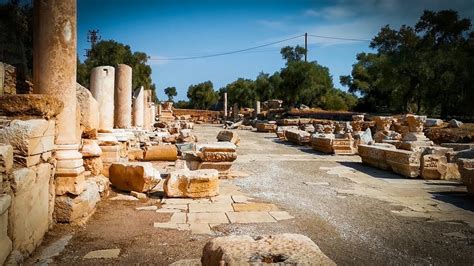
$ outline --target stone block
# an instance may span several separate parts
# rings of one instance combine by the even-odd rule
[[[319,151],[325,153],[332,154],[333,152],[332,144],[333,140],[333,138],[325,137],[326,136],[321,136],[318,134],[313,134],[311,138],[311,145],[314,150]]]
[[[440,119],[428,118],[427,118],[424,124],[424,127],[437,127],[442,126],[443,122],[444,121]]]
[[[53,120],[48,121],[41,119],[33,119],[24,121],[20,120],[12,120],[9,125],[0,130],[0,143],[3,143],[12,145],[15,155],[26,156],[39,154],[54,150],[54,144],[55,124]]]
[[[420,159],[421,155],[419,152],[409,151],[398,149],[392,150],[386,150],[385,155],[386,161],[390,166],[393,172],[400,174],[404,176],[414,178],[420,176]]]
[[[84,158],[84,167],[86,171],[90,171],[93,176],[97,176],[101,174],[103,170],[104,166],[103,167],[103,162],[101,157],[90,157],[88,158]]]
[[[447,153],[451,153],[454,151],[450,148],[438,147],[432,147],[424,150],[424,151],[421,157],[421,176],[425,179],[431,179],[456,180],[460,180],[460,175],[457,164],[454,162],[450,162],[448,159]]]
[[[368,145],[362,144],[358,146],[358,153],[362,159],[362,163],[375,167],[380,169],[387,170],[391,169],[391,166],[387,163],[386,159],[386,155],[387,151],[396,149],[392,144],[391,147],[387,147],[376,145]]]
[[[97,175],[99,176],[94,176],[87,179],[87,181],[91,181],[96,183],[101,197],[105,197],[109,195],[109,190],[110,192],[109,186],[110,188],[110,182],[108,178],[102,175]]]
[[[300,145],[304,145],[310,143],[310,140],[311,134],[305,131],[299,130],[290,130],[292,129],[285,131],[285,138],[289,141],[295,144]]]
[[[296,126],[278,126],[277,130],[276,128],[276,133],[277,137],[281,140],[287,140],[285,136],[285,131],[288,130],[293,129],[291,130],[296,130],[299,128]]]
[[[206,213],[199,212],[195,212],[193,213],[187,213],[187,222],[191,224],[210,224],[208,223],[215,224],[227,224],[230,222],[229,221],[225,213],[226,212],[204,212]]]
[[[230,142],[213,142],[211,143],[197,144],[196,147],[196,151],[205,152],[235,152],[236,150],[236,145]]]
[[[0,173],[8,173],[12,170],[13,164],[13,149],[11,145],[1,144],[0,145]]]
[[[13,243],[13,249],[25,254],[30,254],[41,242],[49,227],[50,221],[50,181],[52,177],[51,165],[47,164],[41,164],[33,169],[23,168],[16,171],[18,183],[9,212],[9,236]]]
[[[61,196],[59,195],[64,195],[67,193],[69,193],[73,195],[78,195],[82,193],[84,189],[84,183],[85,179],[83,174],[80,174],[76,176],[57,176],[55,179],[55,191],[56,195]]]
[[[114,163],[110,166],[109,171],[109,179],[113,186],[120,190],[126,191],[131,192],[129,191],[145,192],[149,191],[159,183],[161,179],[159,171],[155,169],[151,163],[147,162],[130,162],[126,163]]]
[[[213,169],[205,170],[198,170],[192,171],[185,169],[172,172],[166,180],[164,184],[164,191],[168,197],[184,197],[195,198],[210,197],[218,195],[219,191],[218,171]]]
[[[48,119],[57,116],[63,109],[64,105],[62,101],[54,96],[50,95],[42,94],[20,94],[16,95],[4,95],[0,96],[0,108],[6,115],[11,116],[27,116],[42,117]]]
[[[120,147],[117,143],[116,145],[108,146],[100,146],[102,151],[102,155],[101,156],[103,163],[112,163],[119,162],[121,157],[120,156]]]
[[[254,211],[249,211],[245,212],[226,212],[226,214],[229,219],[231,223],[245,223],[243,224],[252,223],[272,223],[277,222],[268,212]]]
[[[218,141],[227,141],[232,143],[236,145],[238,145],[240,141],[240,138],[236,132],[228,130],[223,130],[218,133],[217,138]]]
[[[102,151],[101,147],[97,144],[97,141],[89,139],[83,139],[82,146],[80,151],[83,157],[97,157],[102,155]]]
[[[94,181],[89,180],[85,182],[85,189],[80,195],[72,197],[68,195],[56,196],[55,201],[54,217],[57,222],[80,224],[84,224],[87,219],[92,215],[95,210],[95,206],[100,199],[99,189],[97,185]]]
[[[203,152],[199,154],[199,156],[203,162],[231,162],[237,159],[237,153],[235,152]]]
[[[202,253],[201,262],[203,266],[218,265],[258,265],[262,264],[289,265],[336,265],[333,261],[326,256],[312,240],[305,236],[296,234],[281,234],[277,235],[259,236],[254,238],[244,235],[237,235],[215,238],[209,241],[205,246]]]
[[[276,132],[277,128],[277,125],[274,123],[257,122],[256,125],[257,132],[267,132],[269,133]]]
[[[461,179],[462,181],[466,186],[468,193],[472,196],[474,196],[474,159],[470,158],[460,158],[457,163],[458,163],[459,170],[461,175]]]
[[[355,153],[355,151],[353,147],[354,146],[353,139],[347,138],[341,139],[343,138],[335,138],[333,141],[332,145],[334,153],[334,154],[347,155],[351,155]]]
[[[1,194],[0,197],[0,265],[3,265],[6,259],[12,250],[12,242],[8,236],[7,231],[8,233],[8,209],[11,203],[11,196],[6,194]]]
[[[247,203],[233,203],[232,205],[234,209],[235,212],[265,212],[276,211],[279,209],[273,204],[261,203],[249,202]]]
[[[218,171],[219,175],[220,178],[227,177],[225,176],[229,173],[231,166],[232,168],[232,162],[200,162],[202,163],[198,163],[198,169],[214,169]],[[188,167],[190,167],[190,166],[188,163]],[[191,169],[193,168],[188,168]]]
[[[147,161],[176,161],[178,153],[177,148],[175,145],[160,145],[156,146],[152,146],[147,148],[144,153],[144,160]]]
[[[144,156],[144,151],[142,149],[138,148],[132,148],[128,150],[128,159],[131,161],[138,161],[143,160]]]
[[[89,90],[77,83],[76,88],[76,92],[77,104],[79,108],[80,112],[80,117],[77,118],[80,119],[80,124],[85,130],[98,129],[99,127],[99,109],[98,102],[94,98]]]

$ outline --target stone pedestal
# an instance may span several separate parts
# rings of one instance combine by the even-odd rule
[[[144,124],[144,113],[145,101],[144,90],[143,86],[138,89],[134,91],[133,100],[133,108],[132,112],[133,116],[132,115],[133,121],[133,126],[137,127],[138,128],[143,128]]]
[[[131,128],[132,104],[132,69],[130,66],[123,64],[119,64],[116,69],[115,76],[115,99],[114,122],[115,128]]]
[[[100,119],[99,120],[99,129],[103,131],[111,131],[114,126],[114,93],[115,69],[110,66],[101,66],[92,69],[90,81],[90,89],[92,94],[97,101],[99,106]]]

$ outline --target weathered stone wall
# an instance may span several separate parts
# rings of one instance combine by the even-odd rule
[[[220,111],[201,110],[189,109],[173,109],[173,114],[178,117],[180,116],[184,116],[188,115],[190,116],[192,121],[212,122],[217,121],[222,116],[222,112]]]
[[[16,71],[14,67],[10,65],[0,62],[0,95],[7,95],[16,94],[16,86],[17,80],[16,75]]]

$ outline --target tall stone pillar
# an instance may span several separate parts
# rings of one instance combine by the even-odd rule
[[[79,145],[76,135],[76,107],[77,103],[76,96],[76,87],[77,27],[76,0],[36,0],[34,4],[34,35],[33,46],[34,50],[33,65],[34,93],[54,95],[64,102],[64,108],[57,118],[55,145],[55,157],[57,161],[57,166],[55,174],[56,194],[61,195],[68,193],[77,195],[83,191],[84,173],[82,154],[78,152]]]
[[[133,98],[133,108],[132,112],[133,114],[133,126],[140,128],[143,128],[144,122],[143,124],[144,114],[144,108],[145,104],[144,99],[145,101],[144,93],[144,89],[142,85],[139,89],[135,90]]]
[[[236,103],[234,103],[232,113],[233,113],[233,117],[234,121],[237,121],[239,117],[239,115],[238,117],[239,111],[238,104]]]
[[[151,102],[153,103],[150,103],[150,108],[151,116],[150,114],[151,122],[151,127],[153,127],[155,123],[156,119],[156,108],[155,103]]]
[[[132,68],[129,66],[124,64],[120,64],[116,67],[115,74],[115,95],[114,124],[115,128],[131,128],[132,108]]]
[[[161,103],[157,105],[157,115],[160,116],[161,116],[162,112],[162,107]]]
[[[260,101],[256,101],[255,107],[255,111],[254,115],[255,113],[255,118],[257,118],[261,111],[261,106]]]
[[[115,71],[114,67],[108,66],[100,66],[92,69],[90,81],[90,89],[93,96],[97,101],[99,106],[100,119],[99,120],[99,129],[103,131],[107,131],[112,132],[114,125],[114,91]]]
[[[149,130],[151,129],[151,118],[150,103],[149,99],[150,101],[151,95],[150,97],[151,90],[145,90],[144,93],[144,114],[143,123],[144,129]]]
[[[224,118],[226,119],[228,116],[228,108],[227,97],[227,93],[224,93]]]

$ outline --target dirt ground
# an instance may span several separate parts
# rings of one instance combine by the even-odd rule
[[[467,197],[465,187],[455,182],[406,179],[391,173],[363,166],[358,156],[337,156],[320,154],[307,147],[296,146],[278,141],[273,134],[238,131],[242,139],[233,169],[247,173],[248,177],[225,181],[238,185],[243,193],[264,202],[273,203],[296,218],[272,223],[250,224],[228,224],[215,227],[212,235],[201,235],[170,229],[154,228],[153,223],[169,221],[171,214],[152,211],[137,211],[135,207],[153,205],[160,207],[159,195],[149,199],[137,201],[123,201],[101,200],[95,213],[84,227],[65,225],[57,225],[49,232],[42,245],[25,264],[48,263],[52,265],[146,264],[165,265],[185,259],[199,259],[205,242],[214,237],[237,234],[259,235],[281,233],[299,233],[310,237],[326,255],[340,265],[421,264],[441,264],[474,265],[474,199]],[[199,125],[194,131],[201,142],[213,141],[221,128],[215,125]],[[84,254],[99,249],[121,249],[118,258],[102,259],[84,259]],[[69,240],[58,243],[65,238]]]

